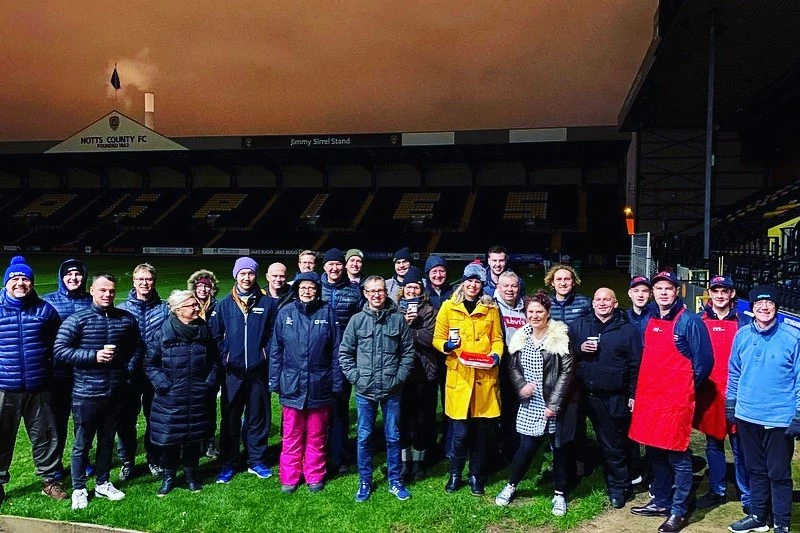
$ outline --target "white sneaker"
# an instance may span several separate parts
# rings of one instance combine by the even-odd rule
[[[501,491],[497,496],[495,500],[496,505],[501,506],[507,506],[512,499],[516,491],[516,487],[511,484],[507,484]]]
[[[560,494],[555,494],[552,500],[553,505],[552,510],[552,514],[555,516],[565,516],[567,509],[567,504],[566,500],[564,496]]]
[[[103,497],[109,500],[113,501],[117,501],[121,500],[125,498],[125,494],[121,491],[114,487],[112,483],[108,481],[95,487],[95,495],[99,497]]]
[[[86,489],[75,489],[72,494],[72,510],[78,510],[85,509],[88,505],[88,493]]]

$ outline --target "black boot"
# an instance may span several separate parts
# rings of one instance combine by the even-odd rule
[[[481,477],[473,475],[470,475],[468,479],[468,483],[470,487],[471,494],[475,496],[481,496],[485,494],[484,483]]]
[[[412,462],[403,460],[402,463],[400,475],[400,479],[405,482],[409,480],[411,476],[412,470]]]
[[[424,479],[426,474],[425,469],[425,460],[426,450],[420,451],[413,449],[412,454],[412,476],[415,481],[418,481]]]
[[[185,479],[188,489],[192,492],[199,492],[202,487],[195,477],[196,473],[196,468],[184,468],[184,473]]]
[[[449,479],[445,487],[445,492],[450,493],[454,493],[463,485],[462,476],[463,469],[466,461],[463,459],[450,459],[450,474]]]
[[[167,495],[173,488],[176,474],[176,470],[172,469],[169,470],[165,469],[162,476],[162,483],[157,492],[157,497],[163,497]]]

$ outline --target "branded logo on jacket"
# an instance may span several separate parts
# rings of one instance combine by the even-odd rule
[[[525,326],[526,322],[525,318],[517,316],[503,316],[503,322],[507,328],[514,328],[519,329]]]
[[[293,321],[292,318],[287,316],[285,324],[289,326],[293,325]]]

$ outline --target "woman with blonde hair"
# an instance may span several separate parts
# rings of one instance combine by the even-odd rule
[[[215,428],[215,397],[220,369],[220,361],[217,345],[206,322],[199,318],[199,304],[190,290],[176,290],[171,293],[168,302],[170,312],[163,324],[148,340],[144,371],[156,389],[151,410],[151,440],[162,449],[162,465],[164,472],[161,485],[157,492],[158,496],[164,496],[172,490],[178,466],[182,462],[186,482],[191,492],[198,492],[201,487],[195,474],[201,452],[201,443],[213,435]]]
[[[463,281],[450,299],[443,303],[437,316],[433,342],[434,347],[446,355],[445,413],[451,420],[447,449],[450,462],[450,476],[444,490],[449,493],[457,491],[462,486],[462,472],[469,456],[469,484],[472,495],[484,495],[484,477],[490,446],[494,438],[494,427],[500,414],[498,365],[503,349],[503,343],[500,314],[493,299],[482,294],[486,279],[486,271],[480,264],[470,263],[464,270]]]

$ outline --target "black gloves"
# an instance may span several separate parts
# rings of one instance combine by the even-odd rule
[[[731,424],[736,424],[735,415],[735,400],[726,400],[725,407],[725,414],[727,422]]]
[[[800,413],[796,413],[795,417],[794,417],[789,426],[786,430],[785,434],[790,437],[794,437],[795,439],[800,440]]]

